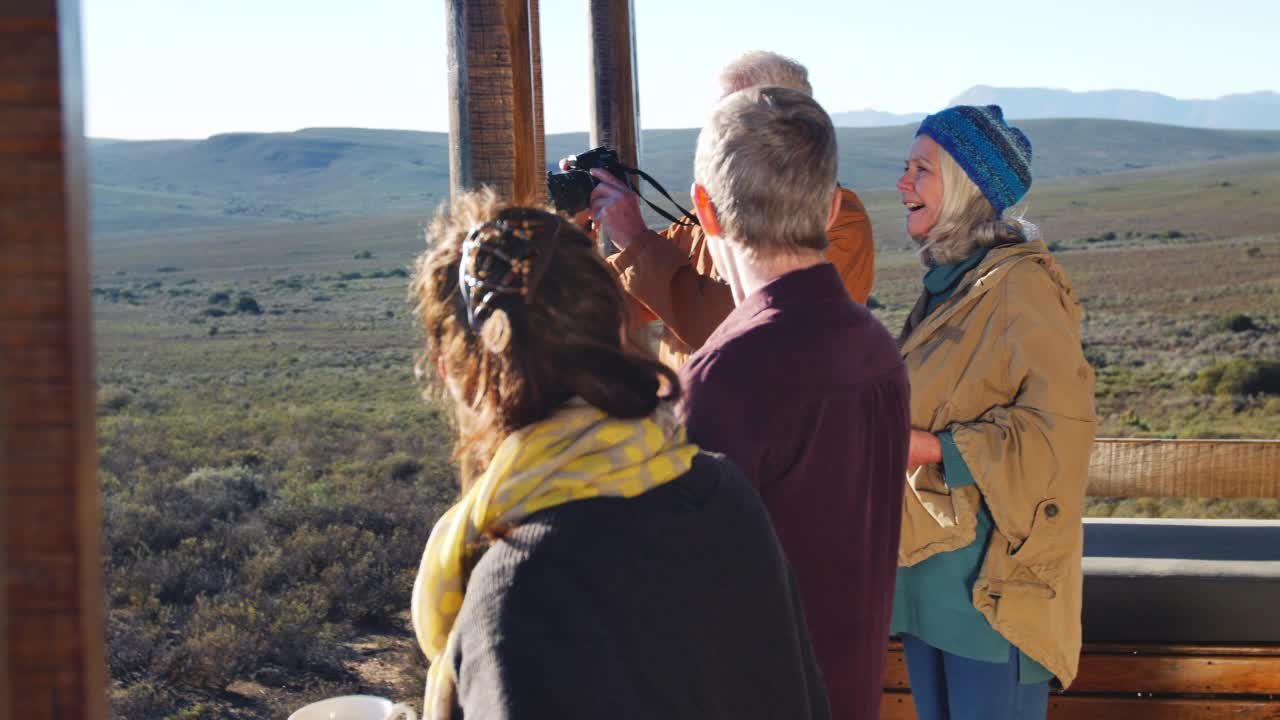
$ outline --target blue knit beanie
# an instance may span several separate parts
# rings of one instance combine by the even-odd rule
[[[1032,145],[1023,132],[1005,122],[1001,108],[996,105],[982,106],[955,106],[929,116],[923,120],[916,134],[930,137],[952,156],[998,213],[1017,203],[1027,192],[1032,182],[1030,167],[1032,156]]]

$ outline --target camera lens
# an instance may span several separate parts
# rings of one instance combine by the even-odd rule
[[[572,216],[590,207],[590,199],[591,193],[598,181],[585,170],[570,170],[565,172],[548,172],[546,181],[548,196],[557,210]]]

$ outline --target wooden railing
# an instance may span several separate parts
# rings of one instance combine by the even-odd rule
[[[1198,497],[1221,498],[1280,498],[1280,440],[1174,440],[1152,439],[1097,439],[1092,449],[1087,494],[1096,497]]]

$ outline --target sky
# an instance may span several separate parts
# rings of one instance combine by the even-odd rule
[[[715,73],[725,62],[748,49],[767,49],[793,57],[808,66],[816,97],[830,113],[869,108],[899,113],[934,111],[972,85],[1063,88],[1071,90],[1140,89],[1187,99],[1280,88],[1274,49],[1280,39],[1280,0],[788,0],[634,0],[642,128],[699,127],[715,101]],[[445,10],[443,0],[81,0],[88,135],[128,139],[199,138],[228,131],[293,131],[304,127],[341,126],[447,131]],[[545,125],[548,133],[587,129],[587,0],[541,0]]]

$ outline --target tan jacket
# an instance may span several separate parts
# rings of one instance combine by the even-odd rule
[[[1076,675],[1081,642],[1083,504],[1090,452],[1095,430],[1094,374],[1083,354],[1080,335],[1081,312],[1066,275],[1041,241],[993,248],[981,264],[963,278],[952,297],[922,320],[928,295],[921,297],[906,324],[899,344],[910,375],[912,427],[935,433],[949,431],[975,479],[975,485],[948,491],[939,464],[909,469],[898,565],[911,566],[933,555],[969,545],[975,537],[977,507],[984,498],[996,525],[973,592],[974,605],[1004,637],[1068,685]]]
[[[640,324],[662,319],[665,328],[658,350],[659,359],[677,370],[734,308],[731,289],[717,278],[702,229],[696,226],[673,225],[661,233],[635,242],[624,251],[607,258],[629,296],[632,323]],[[827,233],[829,244],[825,255],[835,266],[852,298],[861,305],[867,303],[874,277],[874,249],[871,225],[860,199],[850,190],[841,187],[841,206]]]

